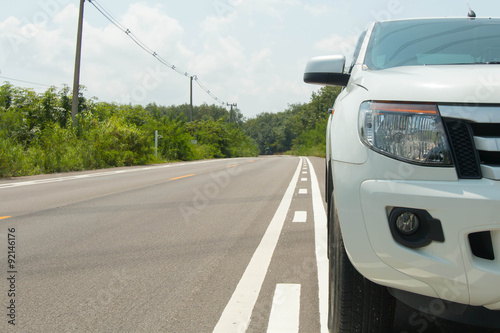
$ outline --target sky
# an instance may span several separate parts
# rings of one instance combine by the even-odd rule
[[[85,96],[108,102],[139,104],[176,105],[190,102],[190,76],[196,76],[193,86],[193,104],[198,105],[205,103],[221,105],[236,104],[245,117],[251,118],[262,112],[282,112],[291,104],[309,102],[313,91],[317,91],[319,87],[305,84],[302,79],[307,60],[315,56],[343,53],[349,60],[359,34],[375,21],[422,17],[465,17],[468,11],[467,0],[211,0],[97,0],[120,24],[159,57],[185,74],[180,74],[160,62],[141,48],[121,30],[104,17],[91,2],[85,1],[80,84],[86,87]],[[50,86],[60,87],[73,85],[79,0],[34,0],[10,1],[2,0],[0,7],[0,83],[8,81],[14,85],[43,92]],[[500,0],[468,0],[478,17],[500,17]],[[197,82],[210,91],[212,96],[203,91]]]

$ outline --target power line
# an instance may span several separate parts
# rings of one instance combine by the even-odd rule
[[[192,75],[159,56],[158,54],[146,45],[136,36],[127,28],[114,18],[112,14],[107,10],[96,0],[88,0],[103,16],[119,29],[123,32],[130,38],[140,47],[146,52],[156,58],[160,63],[169,68],[184,76],[194,78],[194,79],[200,87],[200,88],[217,102],[225,106],[228,103],[225,103],[216,96],[201,83],[197,75]]]
[[[219,99],[209,90],[203,85],[197,76],[195,76],[194,79],[200,87],[203,90],[210,96],[215,100],[220,103],[224,105],[225,103]]]
[[[1,79],[5,79],[11,81],[15,81],[29,84],[34,85],[38,85],[44,87],[52,88],[53,87],[57,89],[62,89],[62,87],[60,86],[52,85],[30,81],[19,79],[9,77],[1,76],[0,77]],[[82,91],[78,92],[88,99],[90,99],[93,97],[89,97],[92,95],[87,94]],[[30,89],[36,89],[34,88],[27,88]]]
[[[126,28],[122,25],[121,25],[119,21],[114,18],[105,7],[96,1],[94,2],[96,3],[92,3],[92,0],[89,0],[103,15],[121,30],[126,30]]]
[[[39,83],[18,79],[2,76],[0,76],[0,78],[9,80],[14,81],[16,81],[30,84],[42,86],[49,87],[53,87],[50,85]]]

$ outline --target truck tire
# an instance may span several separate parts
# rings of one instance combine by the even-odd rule
[[[352,265],[347,255],[342,238],[337,211],[334,205],[334,198],[332,194],[331,205],[331,237],[329,237],[330,258],[329,273],[329,302],[328,325],[330,333],[351,333],[355,332],[364,333],[389,333],[393,329],[396,300],[391,296],[386,287],[375,284],[360,274]]]

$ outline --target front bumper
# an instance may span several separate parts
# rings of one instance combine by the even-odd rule
[[[356,265],[355,257],[353,263],[366,277],[387,286],[463,304],[480,305],[493,310],[500,310],[500,292],[498,285],[500,278],[500,182],[483,179],[440,182],[432,181],[413,181],[365,180],[360,184],[359,195],[362,216],[371,248],[380,261],[400,274],[392,274],[394,279],[390,278],[391,274],[376,275],[381,267],[371,270],[369,265]],[[388,213],[395,207],[404,207],[425,210],[430,213],[432,217],[441,221],[445,242],[433,242],[422,248],[412,249],[397,243],[392,236],[389,228]],[[469,240],[469,234],[488,230],[491,234],[493,250],[496,255],[492,261],[478,257],[473,254]]]

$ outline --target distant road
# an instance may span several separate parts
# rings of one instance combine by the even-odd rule
[[[270,156],[262,157],[190,162],[0,180],[0,270],[3,274],[0,284],[1,304],[0,331],[45,332],[232,332],[264,332],[296,327],[301,332],[321,332],[320,307],[318,272],[324,277],[324,261],[318,266],[316,248],[321,258],[325,245],[315,235],[315,221],[324,219],[323,185],[324,181],[324,159]],[[10,270],[8,259],[9,234],[15,238],[12,249],[16,260]],[[14,299],[15,327],[8,323],[9,306]],[[12,286],[15,294],[5,298]]]

